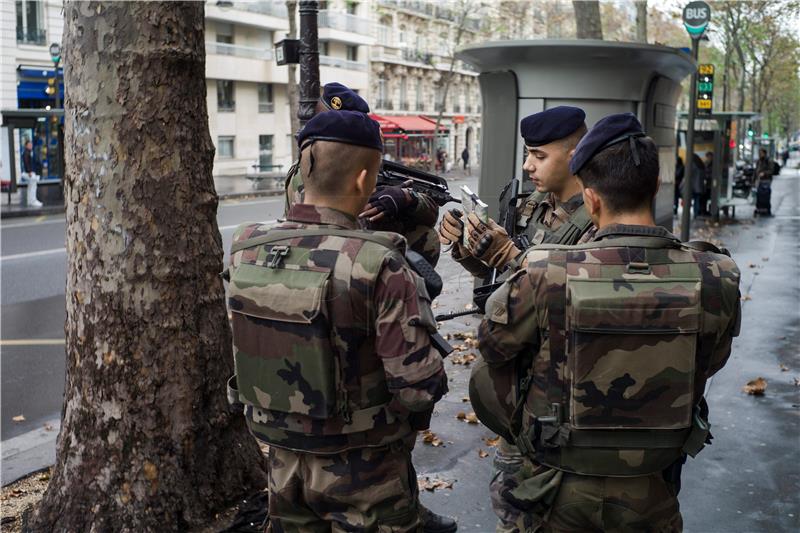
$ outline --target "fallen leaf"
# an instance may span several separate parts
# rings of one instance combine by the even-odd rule
[[[53,431],[54,429],[54,428],[51,424],[45,423],[43,427],[44,427],[45,431]]]
[[[780,364],[780,368],[782,372],[785,372],[789,370],[789,369],[786,365],[782,364]]]
[[[489,456],[489,453],[483,450],[484,449],[479,449],[478,452],[479,457],[484,458]]]
[[[438,436],[429,430],[425,430],[422,434],[423,440],[424,443],[436,447],[442,446],[443,442]]]
[[[500,439],[499,435],[491,438],[485,438],[483,439],[487,446],[492,447],[496,447],[499,443]]]
[[[479,422],[477,415],[473,412],[470,413],[465,416],[466,420],[469,424],[478,424]]]
[[[25,415],[18,415],[16,416],[15,416],[11,419],[15,422],[22,422],[26,420],[27,419],[23,416]]]
[[[752,300],[752,297],[748,294],[741,297],[742,302],[743,301],[748,301]]]
[[[762,257],[762,261],[766,262],[769,261],[769,257]]]
[[[453,338],[459,340],[474,339],[475,335],[474,331],[465,331],[461,332],[457,332],[453,334]]]
[[[469,397],[462,397],[461,401],[464,402],[468,402],[470,401]]]
[[[796,386],[800,386],[800,377],[795,377],[794,380],[794,385]]]
[[[471,310],[476,308],[471,304],[466,304],[464,308],[466,310]]]
[[[477,356],[472,353],[465,353],[467,354],[453,356],[449,359],[454,364],[456,364],[468,366],[469,365],[476,360]]]
[[[756,268],[758,265],[754,263],[748,263],[748,267],[751,268]]]
[[[456,418],[460,420],[462,420],[466,419],[466,413],[462,411],[461,411],[456,414]]]
[[[438,489],[452,489],[455,480],[451,481],[441,479],[431,478],[427,476],[423,478],[418,478],[418,487],[423,490],[427,490],[432,492]]]
[[[763,377],[759,377],[754,380],[749,381],[743,388],[743,391],[751,395],[763,395],[767,387],[767,382]]]

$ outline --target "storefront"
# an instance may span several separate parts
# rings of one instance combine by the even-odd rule
[[[58,76],[52,67],[48,68],[20,65],[17,69],[17,96],[19,109],[54,109],[63,105],[64,97],[63,74],[63,68],[58,68]],[[58,85],[58,100],[56,100],[55,86]]]
[[[440,124],[438,134],[435,134],[436,128],[435,120],[422,116],[393,116],[372,114],[371,117],[379,123],[384,139],[386,157],[411,167],[422,167],[427,169],[429,160],[442,143],[446,143],[449,135],[449,130]]]

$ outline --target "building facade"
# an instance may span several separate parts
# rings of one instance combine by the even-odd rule
[[[479,157],[480,99],[476,73],[457,61],[450,70],[454,43],[462,45],[477,39],[477,20],[463,17],[442,2],[370,0],[360,1],[319,1],[319,39],[321,84],[338,81],[362,94],[385,129],[390,157],[413,161],[441,150],[447,154],[448,166],[458,162],[466,146],[473,164]],[[292,161],[293,134],[291,130],[288,91],[288,67],[276,65],[273,44],[287,37],[289,26],[286,1],[235,1],[207,0],[205,5],[206,73],[207,102],[210,134],[216,147],[214,170],[215,176],[236,176],[259,171],[285,172]],[[3,110],[55,106],[57,102],[47,84],[61,79],[54,71],[48,48],[51,43],[60,42],[63,29],[62,1],[58,0],[21,0],[0,3],[2,18],[0,106]],[[436,122],[441,117],[439,134],[435,136]]]

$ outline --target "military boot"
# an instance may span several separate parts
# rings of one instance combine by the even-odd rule
[[[457,523],[453,518],[446,516],[436,514],[420,503],[419,505],[420,513],[420,518],[424,533],[452,533],[457,531]]]

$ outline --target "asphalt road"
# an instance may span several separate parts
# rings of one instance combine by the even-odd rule
[[[1,277],[2,357],[0,361],[2,384],[0,415],[0,440],[6,440],[38,428],[60,415],[64,383],[65,365],[64,343],[66,258],[65,245],[65,219],[61,216],[7,219],[0,226],[0,273]],[[241,222],[273,220],[282,215],[284,202],[281,196],[242,201],[226,201],[221,203],[217,218],[226,251],[230,245],[233,231]],[[13,422],[13,416],[25,416],[23,422]]]

